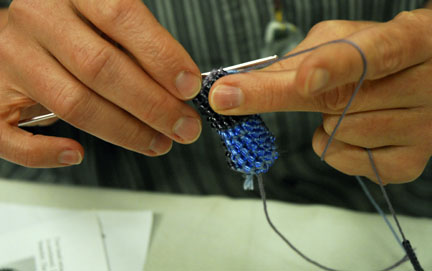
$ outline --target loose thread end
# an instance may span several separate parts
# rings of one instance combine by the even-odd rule
[[[246,190],[254,190],[253,176],[255,175],[245,175],[245,180],[243,185],[243,189]]]

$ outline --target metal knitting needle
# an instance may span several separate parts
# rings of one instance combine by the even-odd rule
[[[274,56],[271,56],[243,63],[224,68],[222,69],[226,71],[235,70],[241,70],[267,63],[277,59],[279,57],[276,55],[272,55]],[[203,78],[209,75],[210,73],[211,72],[206,72],[201,74]]]
[[[276,54],[273,56],[267,57],[247,62],[223,68],[225,71],[236,70],[241,70],[252,67],[267,63],[272,61],[278,58]],[[19,127],[23,127],[39,123],[46,120],[52,119],[58,117],[53,113],[50,113],[46,114],[27,119],[20,120],[18,126]],[[210,72],[206,72],[201,74],[203,78],[204,78],[210,74]]]

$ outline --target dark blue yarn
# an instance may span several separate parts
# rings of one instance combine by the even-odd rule
[[[210,123],[212,128],[216,129],[221,138],[224,147],[226,151],[227,162],[230,168],[245,175],[244,189],[253,190],[253,176],[267,172],[278,158],[278,154],[276,150],[275,138],[269,130],[259,115],[235,116],[226,116],[217,114],[210,106],[208,100],[209,91],[216,80],[228,74],[237,72],[227,72],[222,69],[218,69],[211,72],[203,81],[203,85],[201,91],[193,101],[198,108],[201,114],[205,115]]]

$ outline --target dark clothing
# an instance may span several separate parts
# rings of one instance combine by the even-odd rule
[[[219,138],[204,120],[202,137],[194,144],[185,146],[176,143],[168,155],[157,158],[150,158],[111,145],[61,122],[49,127],[28,129],[33,132],[74,138],[84,146],[87,155],[81,165],[69,168],[51,169],[28,169],[4,161],[0,162],[0,175],[9,178],[29,179],[42,182],[71,184],[202,195],[219,194],[235,197],[257,197],[257,192],[244,191],[242,187],[243,177],[227,167]],[[226,66],[258,58],[263,45],[265,27],[273,16],[273,0],[146,0],[145,2],[159,20],[183,45],[204,72],[217,67]],[[321,115],[316,113],[291,112],[262,115],[267,125],[276,136],[281,157],[264,177],[269,198],[299,203],[327,204],[364,211],[374,211],[354,178],[338,172],[320,161],[311,149],[311,141],[314,130],[320,125]],[[386,21],[392,18],[401,11],[422,7],[425,1],[399,0],[376,1],[368,0],[284,0],[283,5],[286,20],[296,25],[305,33],[315,24],[322,20],[339,19]],[[413,215],[432,217],[432,169],[429,165],[419,180],[408,184],[388,186],[388,192],[398,212]],[[367,182],[373,193],[380,203],[382,196],[375,184]]]

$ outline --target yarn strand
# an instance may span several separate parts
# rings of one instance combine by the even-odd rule
[[[268,212],[267,203],[266,193],[265,191],[263,179],[261,174],[257,176],[260,195],[262,200],[264,212],[267,221],[270,226],[277,235],[296,253],[305,260],[310,263],[318,267],[323,270],[330,271],[343,271],[338,269],[334,269],[321,264],[307,256],[302,252],[285,237],[277,228],[273,223]],[[408,260],[408,255],[404,255],[404,257],[390,266],[379,271],[389,271],[401,265]]]
[[[392,233],[396,240],[403,250],[405,250],[402,245],[402,241],[401,240],[397,234],[395,230],[382,209],[380,207],[372,196],[370,192],[363,181],[360,176],[355,176],[363,191],[369,200],[380,215],[382,217]]]
[[[398,219],[395,211],[392,205],[385,188],[378,172],[370,149],[366,148],[368,154],[369,160],[375,175],[378,180],[381,191],[394,220],[401,235],[403,240],[402,245],[413,266],[416,271],[423,271],[423,268],[421,267],[416,255],[409,242],[405,237],[404,233]],[[334,138],[335,134],[343,120],[354,99],[362,85],[366,77],[367,69],[368,68],[366,56],[359,46],[353,42],[348,40],[339,40],[336,42],[343,42],[349,44],[355,48],[361,56],[363,64],[363,71],[361,76],[354,91],[338,121],[337,124],[331,134],[323,152],[321,156],[321,160],[324,161],[326,153]],[[380,214],[386,222],[385,215],[382,213]],[[368,197],[370,201],[371,198]],[[373,201],[370,202],[373,204]]]
[[[396,214],[396,213],[390,200],[387,193],[377,169],[370,149],[366,149],[368,154],[369,159],[375,175],[379,183],[380,188],[389,209],[401,235],[403,240],[402,245],[404,248],[410,261],[413,266],[415,271],[424,271],[424,270],[421,266],[418,260],[414,250],[412,248],[409,240],[407,240],[401,226]]]
[[[363,190],[370,201],[375,207],[389,227],[399,244],[401,244],[406,253],[403,258],[393,265],[382,270],[383,271],[392,270],[409,259],[415,270],[416,271],[423,271],[412,247],[408,240],[406,240],[405,235],[400,224],[395,211],[388,196],[378,172],[370,150],[365,148],[368,154],[371,165],[378,180],[381,191],[399,231],[402,237],[402,243],[391,225],[384,214],[368,191],[366,187],[362,185]],[[267,63],[246,69],[239,73],[242,73],[266,67],[280,61],[300,55],[317,49],[323,46],[336,43],[345,43],[350,45],[358,51],[361,57],[363,64],[363,71],[357,84],[355,89],[330,136],[328,141],[321,156],[321,160],[324,161],[326,153],[334,138],[335,134],[347,113],[354,99],[361,87],[366,77],[367,69],[368,68],[366,56],[360,47],[355,43],[351,41],[343,39],[330,41],[292,54],[290,54]],[[331,271],[337,271],[339,270],[327,267],[309,258],[295,247],[275,226],[270,219],[267,208],[265,191],[261,173],[258,177],[259,188],[263,204],[264,210],[267,221],[276,234],[280,236],[290,248],[307,261],[312,264],[324,270]],[[358,175],[357,178],[361,184],[363,183]]]

